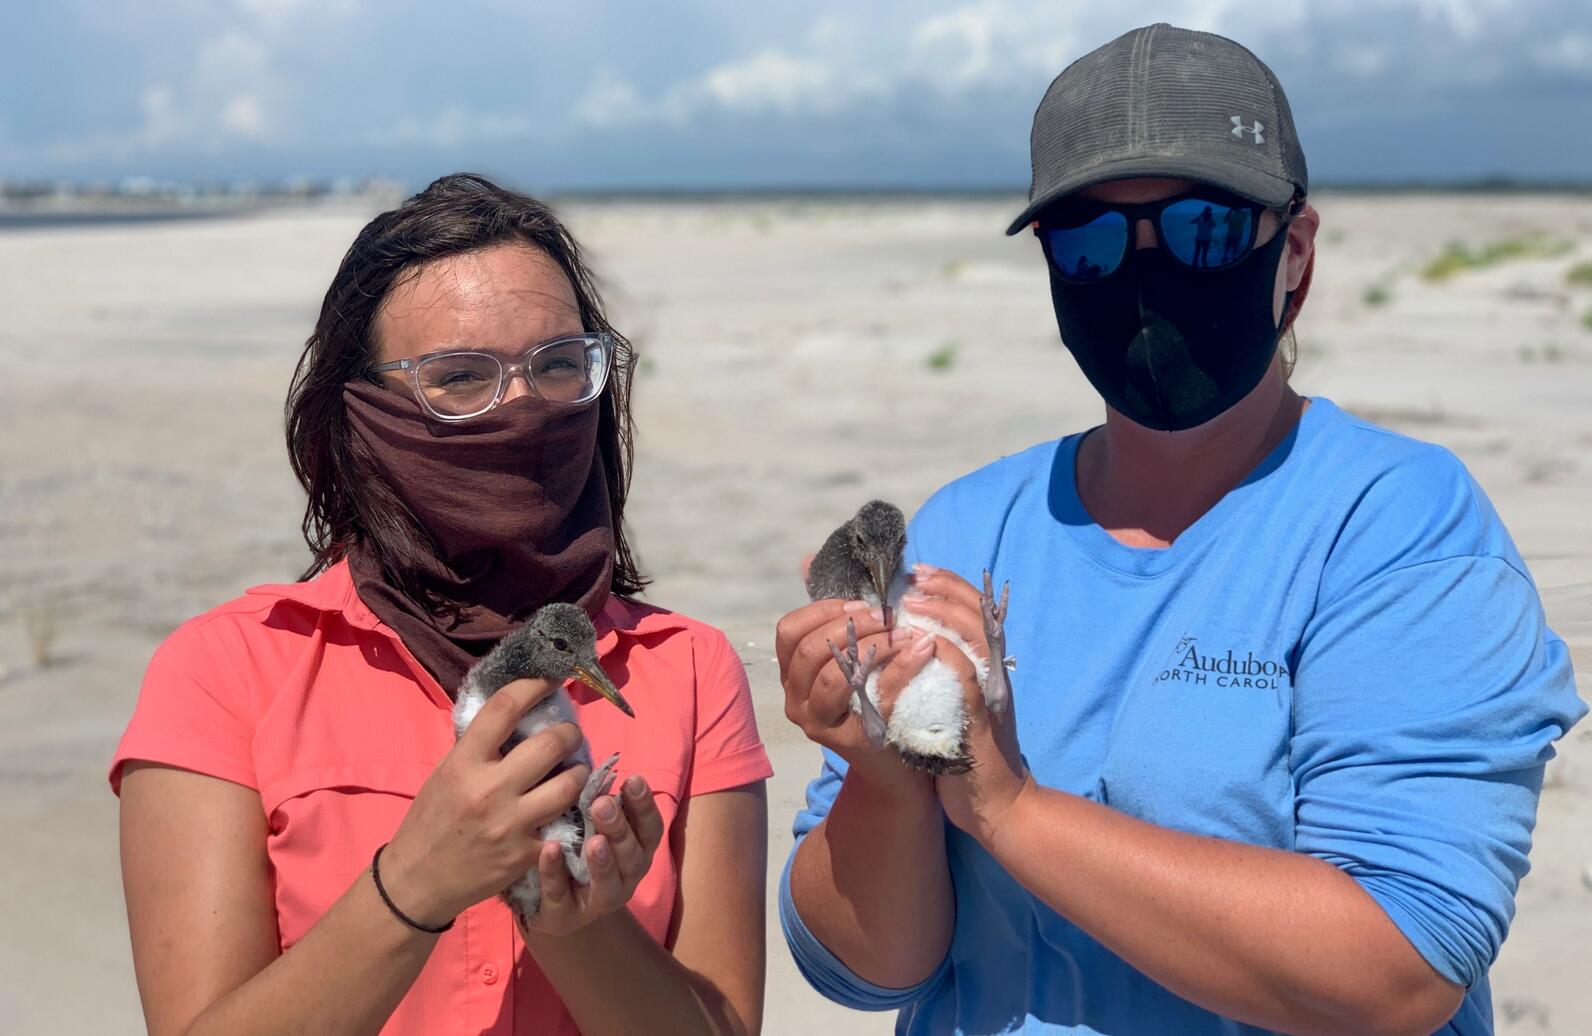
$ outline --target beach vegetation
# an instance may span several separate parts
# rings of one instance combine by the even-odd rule
[[[931,371],[942,372],[950,370],[954,365],[959,344],[956,340],[947,340],[938,348],[929,354],[925,361],[927,366]]]
[[[1421,272],[1425,280],[1436,282],[1446,280],[1457,274],[1488,268],[1509,261],[1529,259],[1547,259],[1564,255],[1572,249],[1570,242],[1537,234],[1527,234],[1475,246],[1462,242],[1450,242],[1440,254],[1429,261]]]
[[[49,603],[41,601],[30,601],[21,607],[21,618],[24,634],[28,643],[31,658],[35,668],[45,668],[55,659],[54,647],[58,629],[56,611]]]

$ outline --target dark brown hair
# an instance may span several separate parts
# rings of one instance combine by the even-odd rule
[[[633,423],[629,394],[633,352],[629,342],[610,325],[593,278],[574,239],[545,203],[505,189],[478,175],[462,173],[442,177],[400,205],[375,217],[361,230],[341,262],[298,363],[285,406],[287,447],[293,471],[309,497],[301,529],[314,558],[300,579],[309,579],[342,558],[356,542],[369,540],[389,572],[404,567],[391,562],[431,549],[430,536],[390,489],[366,473],[353,454],[342,395],[346,382],[363,376],[377,358],[371,331],[382,303],[399,280],[428,262],[506,242],[523,242],[552,258],[570,280],[584,330],[611,334],[615,343],[613,368],[601,397],[597,439],[606,474],[615,546],[611,592],[633,596],[646,585],[623,532],[623,513],[633,455]]]

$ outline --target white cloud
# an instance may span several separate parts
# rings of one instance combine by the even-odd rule
[[[630,82],[608,67],[599,69],[589,89],[575,102],[574,115],[577,122],[594,127],[606,127],[618,125],[644,117],[647,106]]]
[[[184,129],[183,121],[175,106],[173,92],[169,86],[156,84],[147,87],[140,93],[140,108],[144,120],[140,136],[150,145],[158,145],[179,137]]]
[[[346,17],[356,12],[357,6],[356,0],[236,0],[238,8],[258,22],[271,27],[277,27],[306,15]]]
[[[1592,33],[1571,33],[1542,44],[1533,49],[1533,58],[1540,67],[1553,71],[1566,73],[1579,78],[1592,78]]]
[[[912,46],[918,56],[937,63],[944,79],[963,84],[979,81],[989,74],[992,62],[992,41],[994,30],[992,10],[999,5],[984,4],[977,7],[966,7],[930,17],[916,27],[912,35]]]
[[[258,97],[251,94],[240,94],[230,99],[221,110],[219,121],[223,129],[238,136],[259,139],[266,135],[266,121],[262,105]]]
[[[369,142],[381,146],[392,146],[416,144],[428,147],[451,148],[470,143],[516,139],[530,136],[536,127],[533,120],[525,114],[481,111],[461,106],[450,106],[433,115],[423,117],[405,116],[390,127],[370,133]]]
[[[1367,43],[1363,41],[1354,41],[1338,46],[1333,58],[1334,67],[1346,75],[1358,79],[1369,79],[1380,75],[1388,69],[1393,61],[1390,49],[1384,45]]]
[[[1363,119],[1446,118],[1462,123],[1471,100],[1504,98],[1545,76],[1592,81],[1592,15],[1580,0],[1125,0],[1109,5],[1043,0],[823,0],[773,10],[715,0],[689,5],[690,18],[666,19],[643,0],[601,5],[526,6],[509,0],[461,0],[446,11],[422,3],[372,4],[359,0],[153,0],[133,14],[111,5],[66,27],[92,38],[132,39],[139,60],[93,64],[63,50],[60,74],[40,78],[40,94],[63,97],[60,119],[15,120],[0,155],[9,169],[178,164],[197,155],[214,168],[230,149],[256,157],[262,145],[283,156],[345,153],[352,136],[402,152],[485,142],[584,141],[634,129],[634,145],[682,155],[716,133],[748,152],[822,152],[843,162],[888,138],[903,152],[944,150],[936,136],[979,137],[993,155],[989,168],[1009,168],[1034,105],[1052,78],[1071,61],[1133,26],[1158,19],[1232,36],[1272,64],[1314,126],[1342,127]],[[127,105],[110,120],[83,119],[84,96],[73,83],[114,74]],[[368,88],[361,110],[327,98]],[[373,113],[378,130],[348,129]]]
[[[834,78],[831,69],[819,61],[794,56],[770,48],[743,60],[724,64],[709,70],[700,80],[700,89],[708,98],[727,108],[746,110],[773,108],[788,111],[801,107],[825,108],[833,98]]]

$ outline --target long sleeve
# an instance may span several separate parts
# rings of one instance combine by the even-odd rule
[[[781,926],[788,946],[800,971],[814,989],[831,1001],[857,1010],[876,1011],[899,1009],[918,1001],[927,990],[940,981],[951,964],[949,955],[939,969],[914,987],[898,989],[877,986],[859,977],[815,937],[802,920],[792,897],[790,885],[791,867],[802,840],[828,815],[845,775],[846,763],[826,748],[823,752],[823,766],[818,776],[807,787],[805,807],[799,811],[793,826],[796,841],[782,871],[779,884],[779,905]]]
[[[1296,789],[1297,848],[1342,868],[1373,896],[1422,955],[1445,977],[1468,988],[1484,977],[1513,918],[1515,890],[1529,867],[1527,857],[1545,765],[1554,754],[1552,745],[1586,710],[1577,698],[1566,645],[1547,628],[1535,589],[1522,573],[1498,556],[1456,556],[1396,567],[1365,581],[1322,607],[1301,643],[1291,755]]]

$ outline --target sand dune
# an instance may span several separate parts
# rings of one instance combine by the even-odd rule
[[[297,532],[302,506],[281,446],[281,404],[289,374],[332,271],[366,214],[328,209],[189,223],[19,231],[0,235],[0,275],[8,302],[0,348],[0,828],[12,833],[0,846],[0,1032],[141,1032],[116,863],[116,816],[102,772],[154,643],[177,623],[255,583],[293,578],[307,558]],[[636,395],[640,428],[632,521],[642,563],[656,578],[650,598],[725,627],[746,660],[775,767],[771,858],[777,868],[789,844],[788,823],[817,755],[783,719],[770,639],[776,617],[802,600],[795,564],[842,515],[873,494],[914,507],[942,483],[992,458],[1096,422],[1100,405],[1059,345],[1034,241],[1000,234],[1012,204],[989,201],[574,204],[565,213],[605,277],[616,314],[642,352]],[[1566,271],[1592,258],[1592,201],[1534,197],[1326,196],[1316,288],[1301,323],[1297,385],[1368,417],[1455,449],[1494,500],[1533,570],[1554,627],[1571,643],[1587,693],[1592,648],[1592,287],[1573,287]],[[1551,767],[1518,919],[1493,974],[1500,1033],[1582,1033],[1592,1029],[1592,728],[1582,725]],[[888,1032],[890,1020],[828,1007],[795,976],[774,929],[767,1033]],[[1451,239],[1481,244],[1532,235],[1567,244],[1429,282],[1420,271]],[[48,640],[49,666],[31,659]]]

